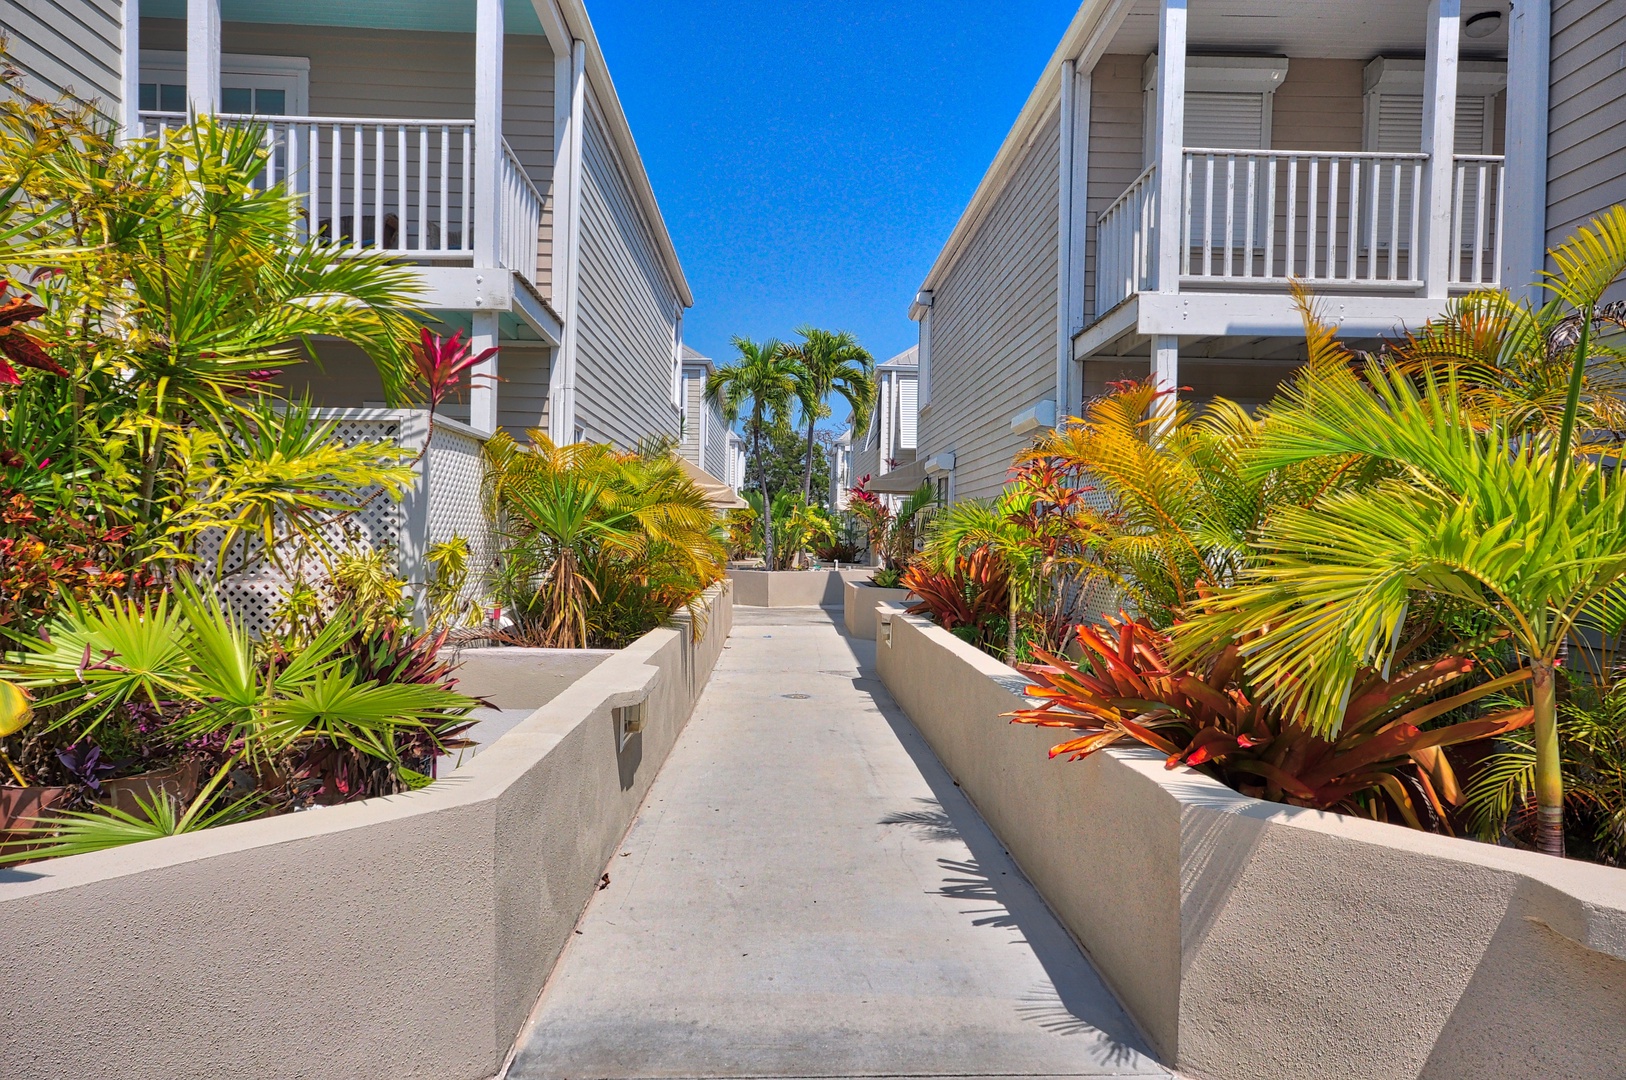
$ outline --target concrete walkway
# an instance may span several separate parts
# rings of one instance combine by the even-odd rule
[[[1170,1075],[1152,1060],[1114,999],[873,675],[874,643],[850,640],[820,609],[736,609],[733,635],[713,679],[556,971],[508,1074],[510,1080],[737,1077],[1038,1077]]]

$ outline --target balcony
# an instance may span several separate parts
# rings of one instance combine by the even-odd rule
[[[1184,148],[1182,158],[1179,260],[1179,290],[1211,288],[1285,290],[1294,279],[1322,291],[1413,292],[1425,286],[1419,250],[1424,227],[1420,199],[1427,154],[1334,153]],[[1157,166],[1149,166],[1096,220],[1096,311],[1104,315],[1138,292],[1158,290],[1159,228]],[[1499,285],[1504,187],[1503,157],[1488,155],[1455,156],[1451,202],[1449,286],[1456,291]]]
[[[266,184],[285,184],[301,201],[305,235],[328,241],[339,255],[380,251],[417,264],[475,266],[474,221],[483,208],[477,206],[475,121],[219,114],[225,123],[262,126],[270,161],[263,178]],[[499,267],[519,273],[533,289],[540,289],[539,261],[543,198],[506,140],[502,143],[498,249]],[[141,135],[164,140],[166,133],[187,120],[186,113],[147,111],[140,113]]]

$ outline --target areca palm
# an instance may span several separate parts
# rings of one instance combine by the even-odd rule
[[[705,387],[705,399],[719,404],[730,426],[748,411],[747,432],[751,442],[751,453],[759,471],[760,491],[764,507],[772,506],[767,471],[762,454],[762,440],[768,424],[785,422],[805,380],[800,364],[780,342],[770,339],[760,344],[743,337],[735,337],[732,341],[739,355],[735,363],[719,369],[708,377]],[[774,564],[773,538],[768,516],[763,517],[765,564],[771,568]]]
[[[849,332],[833,332],[804,325],[795,331],[803,341],[787,346],[787,352],[800,366],[797,395],[806,429],[806,445],[802,497],[804,504],[810,501],[815,439],[815,424],[826,408],[825,398],[833,394],[845,399],[851,411],[851,423],[855,439],[867,433],[877,393],[873,358]]]
[[[1558,731],[1556,669],[1571,635],[1587,625],[1619,626],[1626,601],[1626,484],[1596,460],[1571,453],[1585,381],[1589,335],[1602,292],[1626,267],[1626,212],[1616,211],[1553,253],[1561,273],[1549,285],[1580,319],[1564,407],[1553,447],[1549,431],[1532,434],[1525,416],[1486,416],[1452,367],[1415,374],[1369,361],[1359,373],[1330,357],[1327,331],[1307,312],[1316,376],[1296,383],[1270,413],[1260,445],[1245,470],[1254,475],[1317,460],[1378,461],[1392,473],[1371,485],[1334,494],[1308,507],[1283,507],[1264,525],[1257,564],[1177,633],[1186,654],[1220,648],[1248,633],[1247,663],[1280,703],[1303,709],[1318,732],[1333,733],[1356,672],[1365,667],[1386,671],[1414,602],[1438,597],[1477,611],[1504,631],[1531,673],[1539,848],[1562,856],[1564,791]]]

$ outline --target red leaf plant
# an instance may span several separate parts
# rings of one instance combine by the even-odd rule
[[[462,339],[462,331],[457,331],[448,340],[423,327],[420,332],[420,340],[411,347],[416,366],[417,383],[424,388],[431,410],[437,409],[457,388],[464,374],[498,352],[495,346],[475,354]]]
[[[47,355],[40,343],[24,329],[22,324],[33,321],[46,314],[46,309],[32,302],[30,294],[21,294],[5,299],[13,283],[0,278],[0,385],[20,385],[21,379],[13,365],[29,368],[65,378],[70,374]]]
[[[1007,567],[997,554],[987,549],[978,549],[968,556],[957,558],[952,575],[931,570],[922,560],[911,563],[902,576],[901,585],[920,599],[908,609],[909,614],[927,614],[944,629],[984,647],[991,647],[1004,636],[1005,621],[1008,617],[1010,580]]]
[[[1073,729],[1078,735],[1051,748],[1050,756],[1070,755],[1075,761],[1124,741],[1142,744],[1166,755],[1168,769],[1183,765],[1201,769],[1244,794],[1279,802],[1389,821],[1396,817],[1415,828],[1451,833],[1449,807],[1460,806],[1464,797],[1443,748],[1503,735],[1533,722],[1530,707],[1507,708],[1487,717],[1424,730],[1422,725],[1529,678],[1527,670],[1497,677],[1445,697],[1442,692],[1479,672],[1477,663],[1464,654],[1487,643],[1474,640],[1385,676],[1369,669],[1351,687],[1340,728],[1330,739],[1313,733],[1298,716],[1286,715],[1246,680],[1238,644],[1193,669],[1168,664],[1168,638],[1145,622],[1124,617],[1076,629],[1087,667],[1041,651],[1042,664],[1022,666],[1036,681],[1025,693],[1043,703],[1009,714],[1015,723]],[[1425,631],[1406,644],[1396,658],[1397,667],[1427,643],[1433,631]]]

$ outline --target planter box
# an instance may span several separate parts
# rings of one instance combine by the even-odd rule
[[[912,595],[908,590],[899,588],[879,588],[868,583],[869,578],[855,580],[849,579],[845,582],[843,592],[844,623],[849,634],[854,637],[875,641],[879,623],[878,606],[884,603],[903,605]]]
[[[1600,1077],[1621,1075],[1626,1039],[1626,871],[1426,834],[1391,825],[1253,800],[1189,769],[1166,770],[1160,754],[1109,750],[1078,764],[1047,760],[1047,752],[1067,731],[1011,725],[999,715],[1022,705],[1026,678],[926,621],[886,609],[877,666],[887,688],[1053,908],[1078,938],[1166,1062],[1191,1075],[1220,1078]]]
[[[849,570],[771,571],[744,569],[730,569],[727,576],[735,583],[735,602],[738,606],[768,608],[801,607],[840,607],[843,602],[843,585],[846,580],[868,579],[873,573],[872,569],[857,568]]]
[[[481,647],[443,650],[441,655],[459,665],[455,675],[459,692],[483,699],[496,709],[534,709],[546,704],[617,652],[614,650],[590,649],[555,649],[512,647]]]
[[[124,1080],[210,1077],[483,1080],[497,1074],[594,888],[693,708],[732,627],[730,593],[726,584],[708,596],[703,632],[696,641],[687,612],[614,654],[453,774],[420,791],[276,817],[0,871],[0,1078],[27,1080],[82,1075],[91,1064]],[[641,711],[642,729],[622,742],[626,708]]]

